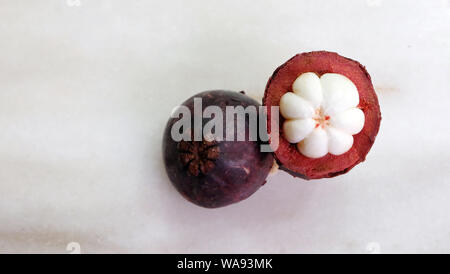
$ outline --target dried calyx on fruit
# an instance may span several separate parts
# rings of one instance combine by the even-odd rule
[[[163,155],[167,173],[173,185],[186,199],[200,206],[211,208],[221,207],[238,202],[250,196],[263,185],[273,165],[274,161],[272,154],[260,152],[260,140],[253,141],[248,138],[250,119],[245,119],[244,129],[246,137],[244,141],[230,140],[219,140],[203,135],[201,140],[194,140],[192,132],[190,140],[175,141],[171,135],[172,128],[182,117],[169,119],[163,136]],[[181,105],[188,108],[192,115],[191,120],[193,124],[197,113],[194,109],[194,98],[202,99],[200,114],[203,128],[212,118],[203,118],[203,112],[210,106],[215,106],[225,113],[227,107],[235,107],[240,106],[244,108],[251,106],[258,108],[260,104],[246,95],[236,92],[218,90],[202,92],[188,99]],[[236,135],[242,134],[238,129],[237,116],[233,116],[232,124]],[[229,122],[223,114],[223,128],[228,128]]]
[[[278,68],[268,82],[263,100],[263,104],[267,106],[279,106],[281,115],[278,129],[271,129],[269,124],[269,130],[280,130],[282,134],[279,145],[274,154],[280,168],[295,176],[307,179],[313,179],[336,176],[345,173],[357,164],[364,160],[374,141],[379,128],[381,117],[378,101],[369,75],[363,66],[357,62],[330,52],[321,51],[300,54],[295,56]],[[271,119],[271,111],[268,107],[268,119]]]
[[[198,176],[200,173],[205,175],[211,170],[215,167],[215,160],[219,157],[220,149],[216,141],[182,141],[178,143],[179,159],[184,166],[187,167],[188,174],[194,176]]]

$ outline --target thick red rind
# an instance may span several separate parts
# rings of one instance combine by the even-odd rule
[[[354,143],[352,147],[349,151],[342,155],[337,156],[329,154],[321,158],[313,159],[302,155],[297,149],[295,145],[291,144],[282,137],[282,128],[278,125],[280,131],[279,146],[274,155],[281,169],[296,177],[307,179],[329,178],[346,173],[356,165],[364,160],[374,142],[380,126],[381,116],[378,100],[369,75],[364,66],[354,60],[340,56],[336,53],[324,51],[318,51],[298,54],[276,69],[267,84],[263,100],[263,105],[268,106],[268,130],[271,132],[270,122],[271,116],[270,106],[278,106],[282,95],[291,90],[292,84],[299,75],[306,72],[314,72],[320,75],[327,73],[337,73],[345,76],[351,80],[356,86],[358,90],[360,98],[359,108],[365,113],[365,125],[361,132],[354,136]],[[284,123],[281,115],[279,118],[280,124]]]

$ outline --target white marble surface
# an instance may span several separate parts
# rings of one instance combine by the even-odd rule
[[[448,121],[450,98],[450,2],[445,0],[415,1],[357,0],[349,1],[210,1],[99,1],[77,0],[45,1],[3,1],[0,6],[0,252],[47,252],[66,253],[67,243],[78,242],[83,253],[112,252],[212,252],[313,253],[346,252],[354,253],[381,252],[450,252],[450,130]],[[169,183],[161,162],[161,135],[171,108],[198,91],[217,88],[246,91],[252,96],[261,97],[268,78],[276,67],[296,53],[319,49],[331,50],[360,61],[368,67],[379,96],[383,117],[380,133],[367,160],[346,175],[332,179],[308,182],[280,173],[272,177],[260,191],[244,202],[218,210],[207,210],[186,202]]]

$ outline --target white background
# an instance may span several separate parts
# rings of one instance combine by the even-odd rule
[[[344,1],[213,1],[97,1],[80,0],[26,1],[0,0],[0,252],[50,252],[65,253],[68,242],[78,242],[83,253],[112,252],[186,252],[277,253],[450,252],[450,128],[450,2],[445,0],[419,1],[348,0]],[[274,176],[253,196],[238,204],[215,210],[203,209],[185,201],[169,183],[162,164],[161,147],[162,131],[172,108],[197,92],[210,89],[244,90],[254,98],[261,98],[267,81],[274,69],[296,53],[322,49],[336,52],[359,61],[366,66],[373,79],[380,101],[383,118],[379,135],[366,161],[344,176],[309,182],[281,173]]]

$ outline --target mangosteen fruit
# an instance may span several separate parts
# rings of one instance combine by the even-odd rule
[[[296,55],[275,70],[267,84],[262,104],[267,107],[267,119],[271,121],[272,107],[279,106],[279,112],[275,126],[268,123],[268,131],[277,131],[281,134],[274,151],[274,156],[281,169],[286,171],[294,176],[306,179],[315,179],[331,177],[346,173],[356,165],[364,160],[374,142],[380,126],[381,116],[378,100],[369,75],[364,66],[356,61],[341,56],[336,53],[324,51],[315,51]]]
[[[264,184],[274,162],[272,153],[261,152],[261,144],[263,143],[259,137],[250,139],[252,124],[256,121],[249,118],[245,119],[242,127],[238,126],[237,115],[232,115],[232,119],[228,120],[226,116],[227,109],[231,107],[254,108],[258,110],[261,104],[242,93],[219,90],[201,92],[188,99],[181,106],[191,114],[172,115],[167,123],[163,138],[163,156],[167,174],[170,180],[177,190],[188,200],[197,205],[208,208],[214,208],[221,207],[238,202],[250,196]],[[224,113],[219,119],[223,122],[223,134],[217,134],[218,129],[214,127],[214,136],[202,133],[205,128],[212,119],[216,118],[217,112],[212,115],[205,115],[211,105]],[[184,116],[191,123],[190,127],[185,125],[175,129]],[[183,139],[173,137],[174,128],[176,133],[183,132]],[[192,126],[197,122],[201,122],[199,131]],[[225,137],[230,128],[232,128],[231,139]],[[261,113],[257,110],[256,114],[258,121]],[[195,104],[201,99],[201,106]]]

